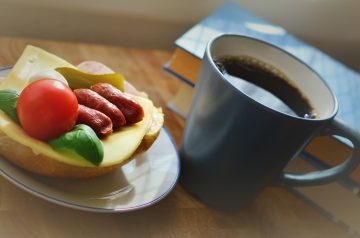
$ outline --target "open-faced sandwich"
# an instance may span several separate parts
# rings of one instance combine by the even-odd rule
[[[119,74],[114,72],[103,64],[91,61],[81,63],[76,67],[56,56],[34,46],[27,46],[23,53],[6,78],[0,82],[0,155],[8,160],[25,169],[32,172],[53,177],[74,178],[92,177],[107,173],[130,161],[135,155],[148,149],[158,136],[164,121],[161,108],[156,108],[145,93],[140,93]]]

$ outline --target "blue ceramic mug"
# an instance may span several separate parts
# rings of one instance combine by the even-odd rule
[[[195,89],[195,94],[190,112],[187,121],[180,154],[182,163],[182,173],[180,180],[183,187],[206,204],[220,209],[235,209],[243,207],[247,204],[266,186],[276,183],[298,186],[318,185],[334,181],[348,173],[358,164],[360,157],[360,134],[334,118],[338,110],[338,104],[336,98],[326,83],[322,80],[320,76],[300,60],[279,48],[263,41],[240,35],[221,35],[209,42],[207,46],[198,80]],[[270,64],[283,72],[302,93],[307,96],[316,109],[318,116],[314,119],[309,119],[288,114],[271,108],[264,104],[257,101],[233,85],[220,71],[214,62],[215,58],[224,55],[245,55]],[[287,164],[301,152],[311,139],[320,134],[339,135],[350,140],[354,146],[352,156],[341,164],[329,169],[301,174],[287,173],[283,171]]]

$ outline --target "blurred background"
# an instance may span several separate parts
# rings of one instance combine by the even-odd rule
[[[72,0],[0,0],[0,9],[1,35],[73,41],[118,45],[130,47],[151,48],[170,50],[174,48],[173,42],[190,27],[216,9],[226,1],[220,0],[183,0],[179,1],[173,0],[104,0],[100,1]],[[285,28],[291,33],[305,41],[317,47],[356,70],[360,70],[360,32],[357,27],[360,22],[360,0],[235,0],[236,3],[262,17]]]

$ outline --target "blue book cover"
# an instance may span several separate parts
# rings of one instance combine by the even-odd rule
[[[212,38],[222,33],[232,33],[246,35],[266,41],[286,50],[299,58],[306,63],[322,76],[329,85],[337,97],[339,104],[339,111],[337,117],[360,132],[360,75],[356,72],[333,58],[288,33],[286,30],[261,18],[233,3],[226,3],[206,18],[194,26],[175,41],[176,46],[201,59],[204,53],[207,42]]]

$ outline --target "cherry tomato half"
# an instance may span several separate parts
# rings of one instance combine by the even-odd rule
[[[70,88],[63,83],[57,80],[48,78],[44,78],[29,84],[22,92],[19,97],[17,107],[17,112],[21,126],[22,126],[26,133],[34,138],[45,141],[55,138],[72,129],[76,122],[78,110],[78,102],[76,97]]]

